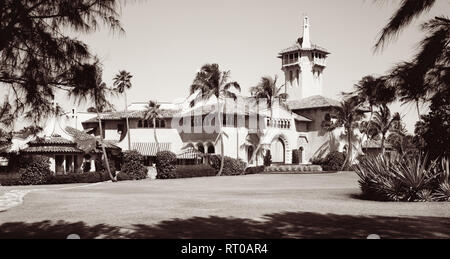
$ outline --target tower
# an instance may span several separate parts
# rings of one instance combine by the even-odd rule
[[[326,58],[330,53],[323,48],[311,43],[310,36],[310,23],[309,19],[306,15],[303,20],[303,34],[292,47],[286,49],[280,52],[278,57],[282,60],[282,70],[285,76],[285,91],[289,96],[289,100],[297,100],[316,95],[322,95],[323,81],[323,72],[326,67]]]

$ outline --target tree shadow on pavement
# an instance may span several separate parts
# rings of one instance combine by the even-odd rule
[[[47,221],[32,223],[15,222],[0,224],[0,238],[49,238],[64,239],[71,234],[78,234],[82,239],[105,238],[147,238],[164,239],[169,238],[183,239],[187,238],[200,239],[271,239],[292,238],[296,239],[347,238],[365,239],[369,234],[376,234],[385,239],[408,238],[450,238],[450,222],[448,218],[430,217],[407,217],[355,216],[328,214],[322,214],[302,212],[286,212],[282,213],[266,215],[261,221],[241,218],[229,218],[212,216],[208,217],[197,217],[186,219],[174,219],[161,222],[155,225],[136,224],[128,228],[124,228],[102,224],[90,226],[83,222],[72,223],[61,221],[53,222]]]

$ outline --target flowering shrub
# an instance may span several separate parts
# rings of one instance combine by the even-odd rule
[[[20,184],[25,185],[35,185],[44,184],[47,182],[47,178],[52,175],[50,168],[50,162],[48,157],[42,156],[35,156],[24,160],[19,171],[21,176],[20,179]]]

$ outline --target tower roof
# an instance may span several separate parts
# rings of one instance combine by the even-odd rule
[[[304,51],[317,51],[321,52],[325,54],[330,54],[327,50],[317,45],[312,43],[310,39],[310,25],[309,18],[305,15],[303,22],[303,36],[298,39],[293,46],[290,47],[283,50],[279,53],[280,57],[284,54],[292,52],[301,50]]]
[[[299,38],[295,44],[288,48],[284,49],[279,53],[280,57],[284,54],[296,51],[301,51],[299,50],[306,51],[317,51],[321,52],[325,54],[331,54],[326,49],[315,44],[311,44],[311,48],[302,48],[302,46],[303,38]]]

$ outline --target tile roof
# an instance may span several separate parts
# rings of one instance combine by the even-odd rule
[[[28,144],[31,145],[40,145],[38,146],[45,145],[72,145],[76,144],[72,141],[59,136],[54,136],[50,137],[42,138],[37,138],[34,140],[29,142]]]
[[[29,147],[22,150],[21,151],[21,152],[26,153],[84,153],[82,150],[77,148],[73,146],[29,146]]]
[[[202,142],[200,143],[210,142],[214,143],[216,141],[218,134],[216,133],[185,133],[184,132],[180,133],[180,135],[181,138],[184,143],[195,143]]]
[[[340,106],[340,102],[320,95],[315,95],[317,96],[313,96],[299,100],[296,100],[288,101],[288,105],[289,109],[294,110],[306,109],[319,108],[334,107],[338,107]]]
[[[100,148],[99,149],[100,142],[101,144],[100,139],[92,135],[88,134],[84,132],[71,127],[66,127],[65,130],[68,133],[73,137],[76,144],[78,148],[82,150],[86,153],[95,152],[102,152]],[[118,143],[115,141],[104,140],[103,143],[105,144],[105,148],[112,149],[121,149],[115,145]]]
[[[120,120],[125,119],[127,114],[128,114],[128,118],[133,119],[143,119],[144,117],[145,111],[129,111],[127,112],[123,111],[117,111],[119,112],[102,113],[100,116],[102,120]],[[171,117],[179,111],[171,110],[161,110],[161,116],[164,118],[169,118]],[[98,121],[97,116],[95,117],[81,123],[98,123]]]

